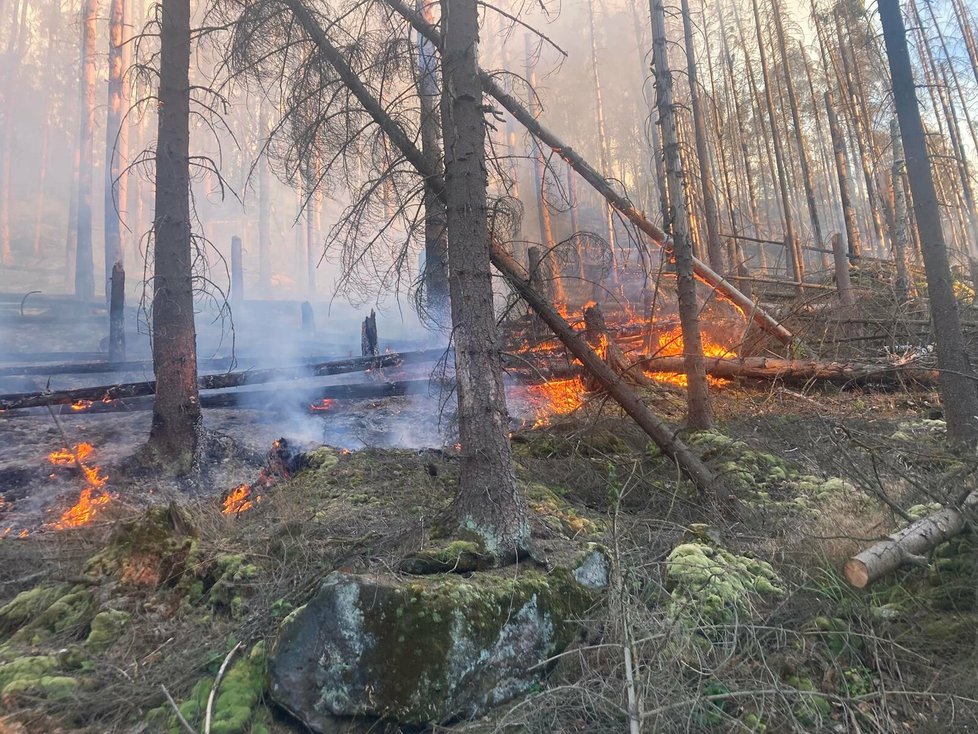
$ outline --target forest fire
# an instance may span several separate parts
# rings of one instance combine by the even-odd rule
[[[102,507],[111,502],[111,495],[103,490],[109,478],[101,472],[100,467],[87,465],[83,462],[94,453],[92,444],[82,443],[71,449],[66,448],[55,450],[48,455],[49,462],[55,466],[67,467],[75,466],[81,471],[86,483],[76,503],[62,514],[58,521],[49,526],[61,530],[82,526],[91,522]]]
[[[536,418],[533,428],[549,425],[552,416],[569,414],[583,405],[584,385],[580,377],[575,377],[569,379],[553,380],[537,385],[529,386],[528,391]]]
[[[676,327],[658,337],[658,347],[650,350],[651,354],[657,357],[683,356],[684,345],[681,326]],[[737,356],[736,352],[714,340],[707,333],[701,332],[703,352],[704,357],[733,358]],[[644,371],[648,377],[657,381],[683,387],[687,386],[687,379],[686,374],[649,371]],[[728,381],[718,378],[708,377],[708,380],[712,386],[724,384]]]
[[[222,504],[222,513],[225,515],[235,515],[250,510],[260,498],[256,495],[252,500],[250,484],[240,484],[229,491]]]

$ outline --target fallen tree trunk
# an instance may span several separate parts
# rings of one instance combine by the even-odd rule
[[[514,97],[506,92],[490,74],[480,69],[479,74],[484,90],[497,101],[539,141],[549,147],[583,178],[614,208],[657,244],[667,248],[671,247],[671,242],[665,233],[651,222],[624,196],[616,192],[606,178],[581,156],[551,131],[543,127],[537,118]],[[699,259],[694,258],[694,271],[698,277],[731,300],[761,327],[784,344],[790,343],[793,338],[792,334],[727,280]],[[390,7],[407,20],[414,29],[425,37],[440,51],[442,47],[441,33],[400,0],[384,0]]]
[[[863,588],[884,575],[895,570],[905,563],[923,563],[921,556],[964,530],[967,522],[966,513],[970,510],[978,509],[978,492],[971,492],[958,507],[946,507],[933,514],[912,523],[904,529],[890,535],[847,561],[844,567],[844,574],[847,581],[856,588]]]
[[[680,468],[692,481],[701,493],[709,491],[719,492],[722,488],[721,482],[661,418],[657,416],[625,385],[623,381],[581,338],[553,306],[534,290],[521,266],[496,240],[490,239],[490,260],[512,287],[533,309],[609,394]],[[411,165],[427,180],[440,199],[445,200],[445,182],[442,170],[425,157],[398,123],[394,121],[349,65],[343,55],[332,44],[323,29],[300,0],[282,0],[348,89]]]
[[[798,382],[823,381],[860,384],[872,382],[898,383],[902,381],[912,381],[924,384],[935,384],[938,379],[938,371],[918,367],[835,362],[823,362],[811,360],[788,360],[760,357],[736,358],[706,357],[705,362],[707,375],[720,378],[741,378]],[[641,360],[637,363],[644,371],[651,372],[684,373],[683,356],[672,357],[654,357]]]
[[[224,389],[246,385],[372,370],[412,363],[420,363],[438,360],[444,353],[445,349],[434,349],[415,352],[390,354],[377,357],[363,357],[340,360],[293,368],[259,370],[198,377],[198,389],[203,390]],[[4,395],[0,396],[0,410],[6,410],[73,403],[77,401],[106,401],[151,395],[155,393],[155,381],[146,381],[59,391]]]

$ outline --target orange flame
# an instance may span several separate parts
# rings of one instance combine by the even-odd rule
[[[48,456],[50,463],[56,466],[72,466],[77,464],[87,482],[76,503],[62,514],[59,520],[52,525],[59,530],[81,526],[89,523],[93,520],[100,508],[110,502],[112,496],[102,490],[109,478],[102,474],[99,466],[89,466],[82,462],[92,454],[94,450],[91,444],[82,443],[75,446],[73,450],[61,449],[51,452]]]
[[[70,407],[74,411],[81,411],[86,410],[92,406],[93,402],[94,401],[83,399],[72,402]]]
[[[659,336],[657,349],[653,349],[652,353],[657,357],[671,357],[683,355],[684,345],[681,326],[677,326],[671,330]],[[703,351],[704,357],[733,358],[737,356],[735,351],[716,342],[706,334],[701,332]],[[647,376],[657,381],[684,387],[688,384],[687,375],[679,373],[674,373],[646,371]],[[717,378],[707,377],[711,385],[722,385],[728,381]]]
[[[226,515],[233,515],[250,510],[254,506],[254,502],[251,498],[251,487],[247,484],[242,484],[233,488],[228,494],[223,502],[222,513]],[[254,499],[257,501],[258,497]]]
[[[584,384],[579,376],[570,379],[552,380],[539,385],[533,385],[528,388],[536,417],[533,428],[549,425],[551,416],[568,414],[579,408],[583,403]]]
[[[330,410],[335,403],[334,399],[323,398],[319,403],[314,403],[309,405],[309,410],[316,412],[325,412]]]

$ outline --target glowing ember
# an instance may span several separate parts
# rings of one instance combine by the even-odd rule
[[[548,425],[551,417],[555,415],[565,415],[579,408],[583,403],[582,397],[585,390],[583,383],[579,377],[569,379],[554,380],[538,385],[528,387],[530,398],[536,417],[534,428]]]
[[[682,356],[684,347],[681,326],[676,326],[675,328],[659,336],[658,340],[659,348],[651,350],[653,355],[657,357],[669,357]],[[735,351],[724,346],[713,340],[706,333],[701,333],[704,357],[733,358],[737,356]],[[657,381],[684,387],[688,385],[686,374],[646,371],[647,376]],[[719,385],[726,384],[726,380],[707,376],[711,385]]]
[[[247,484],[242,484],[233,488],[227,495],[223,502],[222,512],[226,515],[231,515],[236,514],[250,510],[255,505],[251,498],[251,487]]]
[[[83,462],[95,451],[90,443],[82,443],[75,446],[73,450],[60,449],[50,453],[48,457],[50,463],[56,466],[77,466],[85,477],[86,485],[74,506],[65,511],[53,527],[60,530],[84,525],[92,522],[100,507],[109,503],[111,495],[101,490],[108,480],[98,466],[89,466]]]
[[[330,410],[335,405],[335,400],[324,398],[318,403],[308,405],[310,411],[317,412],[325,412]]]
[[[81,411],[86,410],[92,406],[93,402],[92,400],[77,400],[71,404],[71,409],[75,411]]]

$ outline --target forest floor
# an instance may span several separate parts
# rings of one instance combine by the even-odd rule
[[[632,642],[645,731],[914,732],[978,731],[978,706],[974,684],[978,661],[978,543],[967,534],[935,550],[927,566],[907,567],[862,592],[848,588],[840,573],[845,558],[913,517],[931,510],[973,480],[962,459],[945,453],[936,393],[922,391],[728,385],[716,391],[717,430],[686,437],[727,483],[729,496],[702,499],[627,417],[599,397],[550,426],[513,432],[518,477],[531,502],[535,538],[543,550],[562,538],[584,539],[609,548],[622,584],[582,621],[582,637],[536,692],[498,708],[484,720],[455,724],[456,731],[619,732],[624,729],[627,683],[621,645]],[[197,494],[146,496],[151,482],[133,477],[119,502],[109,503],[91,525],[67,531],[46,530],[0,541],[0,732],[180,732],[161,686],[200,732],[210,683],[231,648],[244,643],[217,698],[213,732],[298,732],[304,729],[267,698],[263,673],[265,655],[284,617],[306,601],[331,570],[393,570],[415,542],[424,543],[435,517],[451,501],[459,467],[454,450],[322,449],[310,453],[312,467],[267,489],[246,512],[222,514],[221,491],[256,471],[271,434],[233,440],[220,486],[203,487]],[[104,445],[141,436],[146,426],[116,422]],[[105,456],[108,474],[125,469],[125,440]],[[657,395],[657,410],[680,420],[682,399]]]

